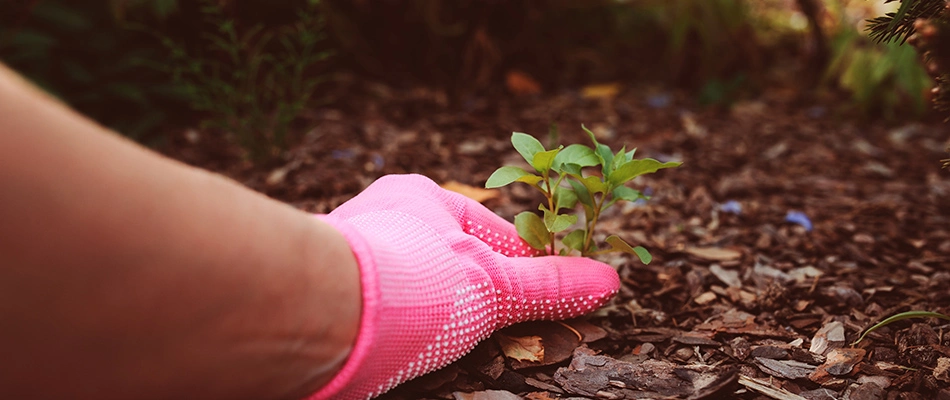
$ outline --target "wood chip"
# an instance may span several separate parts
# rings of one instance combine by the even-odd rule
[[[722,344],[705,336],[689,335],[680,335],[672,338],[673,342],[689,345],[698,346],[719,346]]]
[[[939,357],[937,360],[937,364],[933,371],[933,376],[939,380],[946,382],[950,382],[950,358],[944,357]]]
[[[810,375],[816,368],[816,366],[793,360],[777,360],[761,357],[756,357],[755,359],[760,370],[770,375],[787,379],[795,379],[804,378]]]
[[[863,360],[866,350],[859,348],[842,348],[831,351],[827,356],[825,363],[818,367],[808,378],[813,381],[820,384],[824,384],[834,379],[834,376],[840,376],[850,374],[856,364]]]
[[[741,287],[742,283],[737,270],[732,270],[724,268],[718,264],[713,264],[709,266],[709,270],[715,277],[728,286],[733,287]]]
[[[883,400],[885,397],[885,390],[877,384],[872,382],[868,382],[858,385],[854,385],[845,393],[844,398],[851,400]]]
[[[535,388],[540,389],[559,394],[563,394],[565,392],[559,387],[530,377],[526,377],[524,383]]]
[[[782,400],[807,400],[806,398],[792,393],[784,389],[778,388],[772,385],[771,383],[740,374],[738,380],[739,384],[744,386],[751,390],[764,395],[773,399]]]
[[[713,301],[717,298],[716,294],[708,291],[701,294],[693,299],[694,302],[699,305],[704,305],[708,304]]]
[[[711,261],[730,261],[739,259],[742,255],[742,253],[736,250],[724,248],[710,247],[692,247],[685,250],[686,253],[702,260]]]
[[[588,343],[593,342],[604,338],[608,336],[608,332],[602,328],[582,319],[571,319],[563,322],[570,326],[582,335],[582,343]]]
[[[701,398],[735,380],[737,373],[736,368],[708,367],[697,370],[682,367],[667,361],[650,359],[635,363],[620,361],[610,357],[599,355],[585,346],[581,346],[575,352],[569,367],[560,367],[554,377],[555,381],[568,393],[593,398]],[[617,382],[623,382],[623,387],[618,387]]]
[[[522,400],[522,398],[510,392],[502,390],[488,390],[486,391],[482,391],[470,393],[456,392],[452,393],[454,399],[457,400]]]
[[[845,342],[845,336],[844,325],[838,321],[833,321],[826,324],[814,335],[809,351],[816,354],[824,355],[833,350],[844,346]]]

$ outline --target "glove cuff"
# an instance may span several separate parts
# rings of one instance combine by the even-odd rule
[[[356,340],[344,365],[334,378],[325,386],[307,398],[311,400],[329,399],[346,388],[353,381],[370,354],[377,330],[380,293],[377,268],[369,242],[348,223],[340,218],[330,215],[320,214],[315,217],[332,226],[342,234],[349,244],[360,270],[360,279],[362,298],[360,325]]]

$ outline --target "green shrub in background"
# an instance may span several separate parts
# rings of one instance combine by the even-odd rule
[[[944,112],[950,111],[950,5],[944,0],[901,0],[899,8],[895,11],[869,20],[868,35],[876,41],[888,43],[895,41],[902,44],[906,41],[917,49],[928,73],[934,78],[935,84],[931,91],[934,107]],[[950,168],[950,159],[941,160],[944,168]],[[946,150],[950,153],[950,145]]]
[[[950,111],[950,5],[944,0],[902,0],[897,10],[869,20],[868,32],[870,37],[877,42],[902,44],[906,42],[913,46],[918,52],[927,72],[934,78],[936,84],[932,90],[934,106],[941,111]]]
[[[921,116],[929,109],[925,94],[934,83],[920,64],[914,49],[893,43],[878,45],[868,43],[867,38],[855,31],[847,30],[839,32],[832,40],[833,58],[826,72],[827,81],[849,92],[855,106],[866,116],[880,111],[888,119],[909,114],[917,117]]]
[[[928,109],[926,94],[933,82],[919,61],[913,48],[902,46],[895,42],[875,43],[868,39],[867,35],[855,28],[855,21],[848,20],[846,9],[835,2],[826,0],[825,4],[838,20],[837,28],[832,37],[832,58],[825,75],[825,81],[849,92],[855,106],[866,115],[881,113],[887,118],[914,116],[920,118]]]
[[[245,28],[215,1],[207,0],[202,2],[201,12],[205,23],[214,28],[200,33],[200,45],[195,51],[165,35],[160,34],[162,42],[170,51],[170,60],[155,65],[170,75],[175,85],[180,87],[192,109],[204,112],[201,126],[218,130],[232,136],[248,153],[252,160],[263,161],[277,156],[286,148],[293,123],[301,112],[312,101],[316,91],[326,78],[323,63],[332,53],[325,46],[324,23],[316,0],[308,1],[306,7],[297,13],[297,19],[287,26],[269,28],[260,23]]]
[[[444,88],[455,99],[474,93],[496,93],[508,71],[517,69],[534,76],[548,92],[594,82],[657,82],[692,89],[703,104],[725,104],[750,91],[760,89],[767,69],[801,61],[810,22],[795,11],[802,0],[665,0],[564,2],[560,0],[485,2],[478,0],[391,0],[384,2],[353,2],[345,0],[248,0],[244,1],[112,0],[108,2],[70,2],[63,0],[29,1],[0,11],[0,58],[80,111],[135,139],[169,124],[202,126],[231,136],[257,160],[275,156],[291,141],[299,112],[316,99],[326,75],[329,49],[340,49],[334,65],[402,87],[422,84]],[[846,8],[866,0],[813,0],[822,4],[833,51],[823,80],[827,86],[844,89],[852,95],[854,105],[868,114],[905,115],[922,113],[927,82],[909,48],[871,44],[846,16]],[[906,0],[900,4],[934,3],[939,0]],[[139,29],[125,29],[134,21]]]
[[[159,44],[141,33],[125,31],[114,17],[113,10],[108,2],[75,3],[62,0],[47,0],[34,2],[22,2],[24,6],[4,6],[0,14],[0,59],[39,86],[79,111],[107,126],[138,140],[145,140],[147,135],[183,110],[181,93],[168,83],[168,76],[145,66],[147,60],[161,59],[165,52]]]
[[[317,0],[309,0],[283,4],[285,11],[296,5],[304,4],[290,20],[260,22],[241,20],[217,1],[204,0],[198,8],[195,3],[181,3],[176,0],[113,0],[109,2],[75,3],[62,0],[44,0],[0,13],[0,59],[41,87],[79,111],[124,134],[138,140],[162,127],[173,125],[187,126],[200,121],[201,125],[229,135],[246,150],[251,159],[262,160],[277,155],[287,144],[292,125],[326,77],[324,61],[330,54],[324,41],[323,20]],[[250,10],[271,5],[243,3]]]
[[[666,38],[665,59],[674,80],[698,90],[698,98],[701,103],[708,104],[728,103],[745,86],[750,83],[748,77],[762,68],[761,61],[763,49],[758,44],[759,33],[755,31],[748,5],[742,0],[708,0],[704,1],[682,0],[656,0],[643,3],[637,7],[644,7],[655,20],[658,27]]]
[[[645,0],[635,1],[597,0],[577,2],[559,0],[486,2],[478,0],[394,0],[383,2],[356,2],[345,0],[325,0],[330,31],[340,50],[342,61],[362,73],[378,77],[397,85],[409,83],[442,86],[452,94],[488,92],[504,81],[506,72],[515,69],[526,72],[548,89],[561,85],[628,79],[659,81],[697,89],[714,80],[728,84],[761,65],[755,53],[759,51],[751,31],[746,4],[743,0]]]

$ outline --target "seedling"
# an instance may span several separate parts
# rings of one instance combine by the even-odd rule
[[[486,188],[497,188],[516,182],[522,182],[540,191],[547,200],[538,206],[542,216],[530,211],[520,212],[515,218],[515,225],[519,235],[533,248],[544,251],[548,255],[568,255],[577,250],[582,256],[592,256],[616,251],[634,254],[646,265],[653,261],[650,253],[641,246],[632,246],[616,235],[610,235],[605,239],[606,247],[602,248],[594,242],[593,237],[597,223],[603,212],[619,201],[635,201],[648,198],[639,191],[624,185],[637,177],[663,169],[679,166],[680,162],[661,162],[651,158],[634,159],[635,149],[627,151],[625,146],[615,153],[606,145],[599,143],[593,133],[582,125],[593,143],[593,147],[576,144],[547,149],[535,138],[527,134],[514,132],[511,139],[513,146],[535,171],[531,172],[516,166],[504,166],[495,171],[486,181]],[[578,222],[580,212],[572,214],[578,202],[582,205],[584,217],[583,227],[564,233]]]

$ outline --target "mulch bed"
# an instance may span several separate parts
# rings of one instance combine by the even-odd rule
[[[889,124],[871,119],[842,116],[832,102],[807,104],[794,92],[775,90],[724,109],[699,109],[678,93],[651,88],[626,88],[618,96],[586,99],[577,91],[521,99],[498,95],[450,102],[440,92],[424,89],[397,91],[381,85],[354,83],[353,95],[307,115],[314,127],[280,162],[258,167],[244,161],[232,146],[198,132],[176,134],[167,153],[178,159],[224,173],[254,189],[310,212],[328,212],[385,173],[422,173],[441,183],[454,181],[480,188],[495,167],[519,162],[508,140],[512,131],[528,132],[546,142],[551,123],[558,124],[560,144],[588,143],[579,126],[584,122],[613,147],[638,147],[637,156],[685,162],[682,167],[639,178],[635,185],[654,194],[648,202],[614,207],[600,228],[651,250],[655,260],[647,266],[624,255],[602,259],[618,268],[625,285],[612,303],[582,321],[528,323],[503,330],[455,364],[397,388],[384,398],[479,399],[631,398],[850,399],[950,399],[950,322],[937,319],[913,319],[896,322],[870,333],[860,344],[852,345],[864,329],[895,313],[914,310],[950,312],[950,172],[940,168],[950,130],[943,122]],[[521,210],[535,209],[539,198],[525,187],[509,186],[484,204],[509,220]],[[532,348],[538,336],[545,352],[540,362],[512,351]]]

